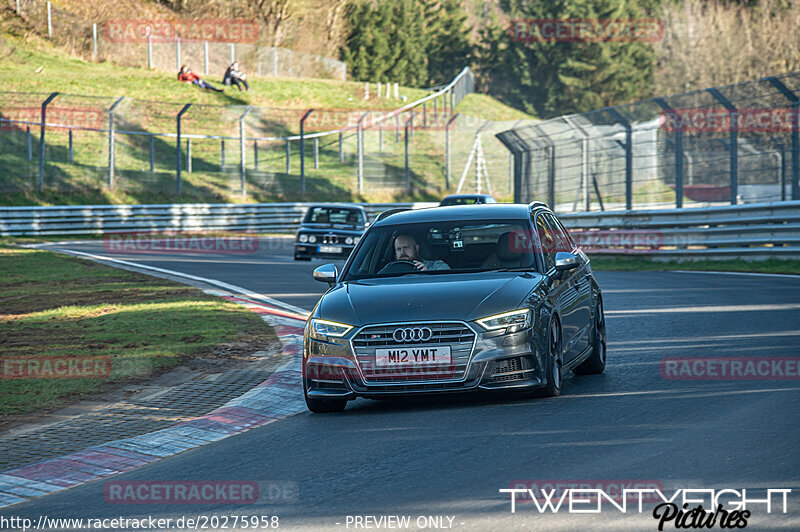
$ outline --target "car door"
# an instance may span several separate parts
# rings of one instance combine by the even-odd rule
[[[536,215],[536,228],[539,238],[543,255],[545,272],[551,279],[548,295],[560,317],[562,333],[563,356],[562,363],[566,363],[576,355],[573,348],[574,344],[573,340],[577,332],[575,308],[576,295],[570,284],[571,272],[567,272],[559,279],[553,279],[555,272],[555,256],[558,250],[558,243],[552,225],[544,218],[544,212]]]
[[[566,230],[553,214],[547,213],[544,216],[554,232],[557,243],[558,251],[564,251],[573,253],[581,260],[581,264],[570,272],[569,282],[575,298],[574,307],[571,311],[571,319],[575,332],[573,340],[574,344],[571,349],[576,357],[589,346],[591,327],[591,281],[588,275],[588,261],[583,260],[583,255],[580,253]]]

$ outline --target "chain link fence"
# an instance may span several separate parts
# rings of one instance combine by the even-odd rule
[[[532,125],[514,128],[497,135],[514,156],[515,202],[543,200],[560,212],[625,209],[676,208],[800,199],[800,140],[798,136],[800,72],[718,87],[579,114],[562,116]]]
[[[63,94],[0,92],[0,191],[34,193],[114,189],[146,202],[155,195],[177,196],[186,201],[201,199],[225,201],[312,198],[349,201],[362,196],[375,201],[388,201],[399,197],[436,198],[448,192],[489,192],[501,199],[511,199],[511,157],[493,133],[532,122],[490,122],[456,113],[458,103],[475,88],[472,73],[466,67],[451,83],[421,99],[393,111],[311,110],[153,102],[129,98],[116,99]]]

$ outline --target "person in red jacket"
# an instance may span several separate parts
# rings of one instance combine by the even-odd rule
[[[200,76],[192,72],[186,65],[182,65],[177,77],[178,77],[178,81],[190,83],[197,85],[202,88],[219,92],[223,92],[223,89],[216,88],[204,80],[200,78]]]

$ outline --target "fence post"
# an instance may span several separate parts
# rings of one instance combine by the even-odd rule
[[[315,136],[314,141],[314,169],[318,169],[319,167],[319,138]]]
[[[679,125],[674,132],[675,166],[675,200],[676,208],[683,208],[683,203],[684,167],[684,155],[682,139],[682,131]],[[675,125],[679,124],[679,117],[676,111],[662,98],[655,98],[654,101],[667,113],[673,118]]]
[[[191,138],[187,138],[187,173],[192,173],[192,155],[191,150],[192,146],[191,142]]]
[[[445,175],[446,189],[450,189],[451,165],[451,149],[450,126],[454,123],[458,116],[457,114],[448,120],[445,126],[445,142],[446,146],[445,161]]]
[[[785,149],[785,145],[782,143],[778,143],[776,147],[777,147],[780,153],[781,162],[780,167],[781,201],[786,201],[786,168]]]
[[[176,146],[176,180],[177,194],[180,195],[182,188],[182,177],[181,175],[182,169],[181,137],[181,116],[191,107],[192,103],[186,103],[176,117],[176,135],[177,139]]]
[[[290,140],[287,139],[285,145],[285,173],[289,176],[291,172],[290,159],[290,151],[291,149],[290,144]]]
[[[258,171],[258,145],[257,140],[254,140],[253,146],[254,158],[254,170]]]
[[[383,121],[381,121],[381,122],[378,126],[378,132],[379,148],[379,152],[383,151],[382,147],[383,145]]]
[[[176,37],[176,70],[180,70],[181,66],[181,54],[180,37]]]
[[[717,89],[715,88],[705,89],[709,93],[729,112],[729,140],[730,144],[729,151],[730,193],[730,201],[731,205],[737,204],[738,188],[738,131],[737,108]]]
[[[225,163],[225,139],[221,139],[221,171],[224,171]]]
[[[115,126],[114,115],[116,107],[126,98],[123,96],[116,100],[109,110],[109,152],[108,159],[109,163],[108,176],[108,186],[113,188],[115,177]]]
[[[343,133],[339,132],[338,153],[339,159],[339,163],[343,163]]]
[[[235,60],[235,45],[234,43],[230,43],[229,47],[230,49],[230,63],[233,63]]]
[[[43,190],[44,180],[45,147],[46,110],[47,105],[60,93],[55,92],[50,94],[46,100],[42,103],[41,110],[41,127],[39,143],[39,160],[38,183],[38,189],[40,193]]]
[[[48,37],[52,39],[52,25],[51,6],[51,2],[47,1],[46,5],[47,15],[47,19]]]
[[[800,200],[800,123],[797,121],[800,120],[800,98],[780,81],[774,77],[768,77],[768,81],[780,91],[791,103],[791,107],[793,112],[792,129],[791,135],[792,141],[791,153],[792,161],[791,196],[792,200]]]
[[[246,198],[246,166],[245,125],[244,121],[248,113],[252,110],[252,106],[248,106],[239,118],[239,129],[240,151],[240,187],[242,198]]]
[[[363,170],[364,143],[363,138],[363,120],[369,115],[369,110],[362,115],[357,124],[357,168],[358,190],[359,194],[361,194],[363,190],[363,177],[364,179]]]
[[[152,61],[152,38],[150,33],[148,31],[147,40],[147,62],[148,70],[152,70],[153,66]]]
[[[21,15],[21,11],[20,0],[16,0],[16,12],[18,16]]]
[[[305,176],[305,166],[304,162],[305,156],[305,140],[304,125],[307,118],[314,110],[313,108],[307,110],[300,120],[299,124],[300,130],[300,174],[301,194],[305,194],[306,187]]]
[[[632,126],[629,120],[624,117],[616,108],[607,108],[608,112],[611,114],[613,118],[622,124],[626,131],[625,150],[625,186],[626,210],[632,210],[633,165],[632,150],[633,146],[632,135]]]
[[[208,48],[208,41],[204,41],[203,44],[204,69],[204,76],[208,76],[209,69]]]
[[[30,127],[30,125],[26,126],[27,148],[27,159],[28,161],[32,161],[32,137]]]
[[[422,127],[425,128],[427,127],[427,103],[425,102],[423,102],[423,123]]]
[[[410,194],[410,179],[409,156],[409,125],[413,119],[413,111],[411,117],[405,124],[404,129],[404,163],[405,167],[404,171],[405,183],[405,190],[406,194]]]
[[[93,60],[96,62],[98,59],[98,52],[97,29],[97,24],[93,23],[92,27],[93,39]]]
[[[149,172],[154,174],[154,136],[150,134],[149,139]]]
[[[69,128],[68,133],[68,162],[73,164],[74,160],[73,136],[73,130]]]

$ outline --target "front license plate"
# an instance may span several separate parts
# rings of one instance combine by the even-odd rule
[[[318,249],[318,253],[338,254],[342,253],[343,249],[342,247],[338,246],[319,246]]]
[[[386,348],[382,348],[376,349],[376,366],[389,367],[400,367],[426,365],[430,365],[451,364],[451,355],[450,346],[408,346],[410,347]]]

